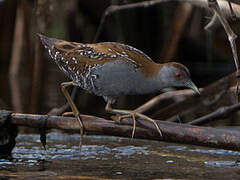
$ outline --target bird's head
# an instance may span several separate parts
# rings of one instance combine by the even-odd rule
[[[167,84],[168,87],[186,87],[192,89],[195,93],[200,94],[200,92],[196,85],[191,81],[189,70],[183,65],[179,63],[173,62],[169,62],[171,63],[166,63],[161,70],[161,76],[164,76],[165,84]]]

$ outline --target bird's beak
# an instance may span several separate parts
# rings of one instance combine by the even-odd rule
[[[193,90],[195,93],[200,94],[200,92],[196,85],[190,80],[189,80],[185,82],[185,86]]]

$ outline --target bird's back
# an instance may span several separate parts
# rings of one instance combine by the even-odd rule
[[[120,81],[124,78],[128,83],[132,83],[137,82],[139,75],[143,76],[153,76],[159,71],[158,64],[154,63],[148,56],[139,50],[130,46],[119,43],[113,42],[107,42],[92,44],[87,44],[72,42],[65,41],[47,37],[42,35],[39,35],[43,43],[48,50],[50,55],[58,65],[60,69],[68,75],[73,81],[77,85],[85,89],[98,95],[102,95],[102,91],[106,91],[106,87],[107,88],[113,87],[110,91],[114,91],[119,88],[124,88]],[[119,82],[119,87],[115,82],[115,86],[111,85],[113,81]],[[105,67],[111,68],[107,70]],[[130,88],[129,91],[133,91]]]

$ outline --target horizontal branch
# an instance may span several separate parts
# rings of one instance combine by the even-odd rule
[[[158,132],[153,124],[143,120],[138,119],[138,124],[136,129],[135,138],[140,138],[147,139],[181,143],[199,145],[211,147],[227,149],[236,150],[240,150],[240,132],[206,127],[201,127],[184,124],[170,123],[172,122],[156,121],[161,129],[163,135],[161,138],[158,133]],[[75,132],[79,132],[79,126],[78,122],[76,118],[70,117],[55,116],[39,115],[27,114],[13,113],[11,116],[11,122],[18,126],[25,126],[34,128],[38,128],[41,123],[41,120],[47,119],[46,126],[47,129],[58,129]],[[128,137],[131,137],[132,130],[131,119],[124,119],[121,125],[117,124],[113,121],[91,116],[82,115],[81,117],[83,121],[85,132],[89,134],[108,135]],[[140,127],[140,125],[144,125]]]
[[[230,106],[224,107],[222,107],[216,110],[216,111],[199,118],[194,120],[194,121],[189,122],[188,124],[195,125],[200,125],[205,124],[214,120],[219,119],[225,118],[228,117],[240,109],[240,104],[235,104]]]
[[[148,0],[150,1],[145,1],[127,4],[119,5],[112,5],[107,8],[101,18],[100,24],[95,35],[93,42],[97,42],[98,39],[103,28],[106,18],[110,15],[117,12],[118,11],[127,10],[137,8],[144,8],[152,6],[163,3],[176,2],[186,2],[196,6],[201,7],[208,9],[209,9],[208,2],[208,0]],[[232,8],[237,18],[240,18],[240,4],[239,0],[218,0],[218,3],[220,7],[224,14],[225,15],[228,17],[232,17],[232,13],[230,7],[229,9],[228,1],[234,3],[233,5],[232,3]]]
[[[127,4],[121,5],[115,5],[109,6],[105,13],[105,16],[117,11],[135,8],[143,7],[147,7],[152,6],[163,3],[176,2],[186,2],[196,6],[202,7],[208,9],[209,9],[208,2],[208,0],[153,0],[151,1],[146,1],[134,3]],[[231,16],[231,11],[228,4],[228,1],[232,3],[233,3],[232,6],[233,10],[236,14],[237,17],[240,17],[240,1],[238,0],[219,0],[217,1],[221,9],[222,10],[223,10],[226,15]]]
[[[156,96],[142,105],[136,109],[134,110],[141,113],[145,112],[161,103],[162,101],[172,99],[178,99],[180,97],[184,97],[191,96],[195,93],[191,90],[189,89],[185,89],[183,90],[167,91],[167,92],[160,94],[157,96]],[[200,90],[201,92],[201,89]]]

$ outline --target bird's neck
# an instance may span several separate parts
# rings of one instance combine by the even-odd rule
[[[167,66],[170,66],[166,63],[167,64],[159,64],[160,66],[158,67],[160,67],[154,79],[154,81],[159,90],[162,89],[170,87],[174,87],[175,83],[173,78],[169,78],[169,67]]]
[[[143,65],[141,69],[141,70],[145,77],[149,78],[153,78],[157,76],[158,76],[158,74],[162,67],[162,64],[157,63],[148,61],[147,62],[143,62],[145,63],[141,65]]]
[[[147,93],[151,93],[156,92],[164,88],[169,87],[169,84],[164,72],[165,70],[164,64],[160,64],[156,63],[153,62],[153,63],[144,66],[146,67],[142,71],[143,74],[142,81],[138,83],[141,84],[136,91],[143,94]]]

